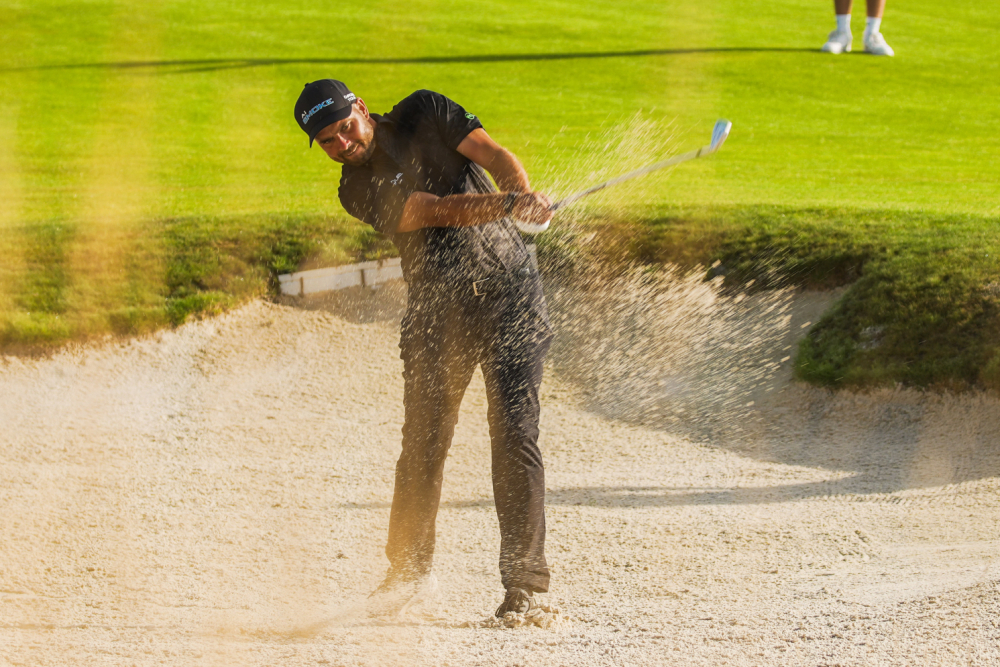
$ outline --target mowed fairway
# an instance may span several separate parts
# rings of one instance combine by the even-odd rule
[[[673,2],[637,3],[624,10],[617,3],[485,2],[471,8],[447,2],[375,3],[304,8],[290,3],[167,2],[139,5],[109,2],[52,3],[44,1],[3,4],[5,46],[2,57],[4,186],[7,218],[23,221],[106,219],[110,215],[149,217],[254,213],[332,213],[338,209],[329,189],[338,171],[318,150],[308,151],[292,119],[291,107],[304,82],[323,77],[343,78],[377,111],[422,86],[444,92],[480,115],[489,131],[519,154],[542,185],[569,175],[585,178],[595,159],[584,152],[587,136],[641,113],[659,126],[670,122],[679,146],[697,145],[717,117],[729,117],[736,125],[726,155],[711,163],[691,165],[668,179],[653,177],[628,204],[723,203],[881,207],[997,215],[1000,141],[996,134],[1000,73],[995,57],[1000,16],[982,3],[958,2],[942,12],[935,2],[913,2],[891,9],[883,30],[901,55],[893,60],[855,54],[836,59],[817,52],[832,22],[829,6],[804,0],[758,4],[732,0],[697,9]],[[638,153],[601,156],[622,165],[646,158]],[[854,25],[860,50],[861,16]]]

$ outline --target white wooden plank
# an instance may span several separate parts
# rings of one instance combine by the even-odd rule
[[[278,275],[281,294],[294,295],[302,295],[341,289],[356,286],[372,286],[395,279],[402,279],[402,274],[399,258],[384,259],[334,267],[328,267]]]
[[[301,295],[341,289],[356,286],[365,286],[370,287],[403,277],[400,258],[392,258],[383,260],[371,261],[348,265],[316,269],[278,276],[281,293],[291,295]],[[529,244],[528,249],[537,267],[536,245]]]
[[[384,266],[376,268],[366,269],[362,272],[363,280],[363,284],[370,287],[395,279],[401,279],[403,274],[401,268],[398,264],[394,265]]]
[[[303,276],[301,294],[308,294],[336,290],[362,285],[362,271],[355,270],[350,272],[344,272],[332,275],[310,276]]]

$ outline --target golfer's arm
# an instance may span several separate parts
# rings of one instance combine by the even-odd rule
[[[397,232],[409,232],[428,227],[458,227],[479,225],[504,217],[505,193],[471,194],[460,194],[440,197],[424,192],[414,192],[407,198]]]
[[[457,147],[457,151],[483,168],[492,176],[499,189],[504,192],[531,192],[528,176],[523,166],[513,153],[496,143],[482,128],[471,131]]]
[[[446,197],[437,197],[429,193],[415,191],[407,200],[397,232],[408,232],[427,227],[456,226],[472,226],[496,220],[506,215],[504,204],[507,192],[530,192],[530,185],[526,171],[514,155],[491,139],[482,128],[473,130],[457,147],[457,151],[489,172],[499,187],[500,193],[450,195]]]

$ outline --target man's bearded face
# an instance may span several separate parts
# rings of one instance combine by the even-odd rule
[[[316,140],[331,159],[342,164],[359,165],[366,163],[370,159],[374,146],[374,130],[370,120],[368,110],[360,98],[354,102],[351,115],[344,119],[326,127],[316,136]]]

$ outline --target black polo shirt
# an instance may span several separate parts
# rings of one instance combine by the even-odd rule
[[[361,166],[343,165],[338,197],[347,212],[390,237],[399,250],[405,281],[459,286],[466,281],[480,279],[522,266],[527,258],[527,250],[512,220],[508,218],[480,225],[464,227],[431,227],[404,233],[397,232],[406,200],[413,192],[422,191],[441,197],[455,194],[496,192],[494,186],[482,168],[459,153],[456,148],[469,133],[482,126],[478,118],[447,97],[429,90],[420,90],[408,96],[382,117],[373,113],[375,149],[369,162]]]

